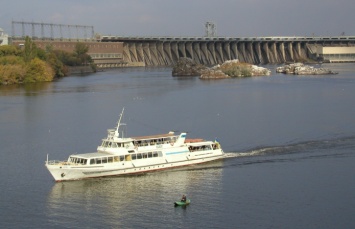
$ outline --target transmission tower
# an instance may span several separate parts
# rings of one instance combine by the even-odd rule
[[[32,22],[16,21],[12,21],[12,37],[15,38],[15,37],[24,38],[25,36],[29,36],[33,39],[94,39],[94,26],[76,25],[70,25],[60,24],[46,23]],[[15,27],[20,27],[21,33],[19,34],[15,32]]]
[[[215,37],[217,36],[216,31],[216,27],[215,23],[211,22],[207,22],[206,21],[205,26],[206,37]]]

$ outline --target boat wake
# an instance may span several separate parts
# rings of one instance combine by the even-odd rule
[[[334,139],[326,140],[307,141],[281,146],[258,147],[244,152],[225,152],[224,158],[248,157],[268,155],[287,155],[311,152],[315,151],[318,152],[327,149],[347,149],[345,148],[354,149],[355,147],[355,136],[349,136],[351,137],[346,137]],[[336,154],[340,156],[340,152],[339,154],[338,151],[332,151]]]

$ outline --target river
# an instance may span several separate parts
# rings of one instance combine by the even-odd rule
[[[65,77],[54,82],[9,86],[0,86],[0,137],[2,162],[1,167],[0,228],[355,228],[354,214],[355,210],[355,64],[322,64],[340,74],[323,76],[293,76],[274,73],[276,65],[267,65],[273,72],[271,76],[247,78],[204,81],[194,77],[183,78],[171,77],[171,68],[130,68],[114,69],[87,75]],[[168,171],[156,172],[138,176],[91,179],[79,181],[55,183],[44,165],[46,158],[64,160],[69,154],[94,152],[106,134],[106,130],[115,126],[123,106],[125,111],[126,134],[132,136],[165,133],[169,131],[187,131],[190,138],[218,139],[226,153],[226,158],[220,161]],[[183,193],[193,202],[185,208],[174,207],[173,202],[179,199]]]

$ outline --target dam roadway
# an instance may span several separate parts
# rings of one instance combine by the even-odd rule
[[[201,64],[208,65],[213,65],[222,63],[228,60],[239,59],[240,61],[255,64],[275,64],[288,62],[301,61],[309,59],[315,59],[318,57],[317,48],[322,47],[355,47],[355,36],[319,37],[236,37],[162,37],[158,36],[152,37],[136,37],[114,36],[101,36],[100,42],[123,42],[123,60],[127,62],[138,62],[143,63],[147,66],[170,66],[176,63],[180,57],[187,57],[192,59]]]

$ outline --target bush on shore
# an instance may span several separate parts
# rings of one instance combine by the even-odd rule
[[[95,72],[96,67],[87,52],[89,47],[82,43],[77,43],[73,53],[57,50],[53,50],[53,47],[49,46],[45,50],[38,48],[34,42],[28,37],[26,37],[24,47],[23,49],[10,45],[0,46],[0,85],[27,83],[46,81],[51,81],[56,78],[66,76],[68,72],[67,66],[77,66],[90,65]]]

